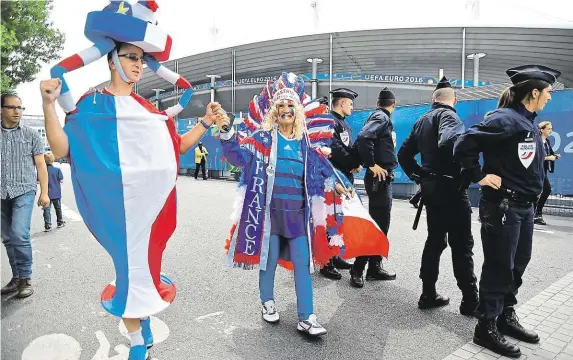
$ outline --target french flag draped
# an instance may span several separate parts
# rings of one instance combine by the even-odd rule
[[[169,306],[176,294],[175,285],[161,271],[163,251],[176,226],[176,192],[175,187],[179,162],[179,138],[172,119],[156,110],[151,103],[133,93],[129,96],[114,96],[104,90],[89,93],[80,100],[77,105],[79,111],[68,115],[64,129],[69,138],[72,179],[77,206],[87,227],[112,258],[116,275],[115,280],[104,288],[101,297],[101,303],[105,310],[116,316],[128,318],[140,318],[156,314]]]
[[[362,203],[357,194],[349,199],[342,198],[341,210],[343,214],[342,236],[344,241],[344,245],[340,255],[343,259],[348,259],[365,255],[379,255],[387,258],[389,251],[389,242],[387,237],[372,218]]]

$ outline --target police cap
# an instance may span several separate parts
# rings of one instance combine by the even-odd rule
[[[445,76],[443,76],[441,80],[438,83],[434,91],[445,88],[452,88],[452,86],[451,84]]]
[[[331,91],[330,92],[335,99],[338,98],[347,98],[353,100],[357,98],[358,94],[355,92],[349,89],[345,88],[338,88]]]
[[[514,86],[515,85],[522,83],[526,81],[535,79],[544,81],[552,85],[561,74],[561,72],[542,65],[523,65],[521,66],[515,67],[507,70],[506,72],[508,76],[509,76]]]

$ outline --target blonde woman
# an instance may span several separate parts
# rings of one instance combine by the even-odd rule
[[[279,317],[274,297],[274,285],[275,271],[279,260],[291,261],[294,269],[295,287],[297,298],[298,330],[312,336],[324,335],[327,331],[318,322],[314,313],[311,276],[316,258],[322,253],[327,262],[331,255],[323,253],[329,249],[317,248],[311,228],[325,222],[326,215],[318,216],[313,208],[320,205],[314,196],[324,197],[326,179],[334,180],[334,170],[322,156],[310,146],[305,126],[305,117],[301,103],[304,90],[297,92],[294,88],[283,87],[262,101],[269,101],[268,111],[262,120],[261,128],[248,137],[239,139],[233,130],[221,134],[224,155],[231,164],[243,167],[242,188],[244,195],[236,208],[237,218],[227,245],[228,253],[228,265],[245,269],[260,268],[259,286],[263,320],[269,323],[278,323]],[[339,183],[334,186],[339,194],[348,192]],[[217,122],[219,129],[223,130],[224,119]]]
[[[536,204],[534,220],[534,224],[547,225],[542,216],[543,208],[551,192],[551,186],[546,173],[554,173],[554,162],[561,158],[560,154],[555,154],[547,138],[552,134],[552,124],[548,121],[544,121],[537,124],[540,130],[540,134],[543,142],[544,155],[544,160],[543,165],[545,174],[542,192]]]
[[[45,225],[45,232],[51,231],[52,227],[51,218],[51,207],[53,203],[56,214],[57,220],[57,227],[60,228],[66,225],[63,219],[61,205],[61,183],[63,183],[64,179],[61,169],[53,166],[55,159],[54,155],[50,152],[44,154],[44,158],[47,165],[48,179],[48,195],[50,202],[43,210],[43,214]]]

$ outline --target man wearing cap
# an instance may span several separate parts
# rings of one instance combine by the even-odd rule
[[[361,171],[360,160],[358,152],[354,144],[351,128],[344,118],[351,115],[353,108],[353,100],[358,97],[357,93],[349,89],[344,88],[340,88],[331,91],[332,97],[332,111],[330,112],[334,119],[334,136],[331,145],[332,152],[330,160],[334,167],[341,171],[347,177],[351,183],[354,183],[353,174]],[[325,266],[319,272],[324,276],[331,279],[338,280],[342,278],[341,273],[336,269],[350,269],[352,265],[340,258],[335,257]]]
[[[477,306],[478,298],[472,251],[474,243],[471,231],[471,207],[467,193],[468,184],[462,182],[459,163],[453,160],[453,148],[455,141],[464,131],[464,126],[458,117],[454,108],[457,101],[455,92],[447,78],[443,76],[433,93],[433,103],[431,109],[416,121],[411,131],[398,152],[398,160],[406,175],[420,185],[422,199],[420,206],[426,205],[428,235],[422,256],[420,276],[423,282],[423,291],[418,303],[420,310],[449,305],[449,298],[436,293],[436,283],[438,279],[440,256],[449,243],[452,255],[454,274],[463,296],[459,312],[464,315],[472,315]],[[416,162],[415,155],[421,154],[421,166]]]
[[[396,99],[394,93],[385,87],[379,94],[377,102],[377,109],[369,117],[358,135],[356,143],[361,161],[367,169],[364,179],[364,183],[369,199],[369,213],[384,233],[388,233],[392,200],[392,189],[393,171],[398,165],[395,149],[396,137],[390,117],[396,106]],[[350,284],[358,288],[364,287],[363,275],[367,262],[368,268],[366,275],[366,280],[392,280],[396,279],[396,274],[383,268],[381,256],[365,256],[357,258],[350,272],[351,276]]]
[[[535,122],[537,114],[551,98],[550,90],[560,72],[541,65],[526,65],[512,68],[505,71],[514,85],[502,92],[497,109],[487,114],[483,121],[465,131],[457,140],[454,147],[454,157],[461,162],[462,175],[467,175],[468,179],[481,185],[482,193],[479,208],[484,259],[479,286],[479,304],[474,315],[479,319],[474,334],[474,342],[504,356],[521,357],[521,352],[517,345],[509,343],[503,335],[508,335],[523,342],[539,343],[539,335],[521,325],[515,313],[514,307],[517,303],[516,295],[523,281],[523,274],[531,258],[533,229],[534,205],[543,188],[544,176],[544,152],[542,140]],[[480,153],[483,153],[483,167],[479,163]]]

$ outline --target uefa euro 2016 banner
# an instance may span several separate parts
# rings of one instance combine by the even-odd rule
[[[552,93],[552,99],[536,119],[536,123],[543,121],[551,121],[553,128],[553,134],[549,139],[554,151],[562,156],[555,164],[555,172],[549,175],[553,194],[573,195],[573,90],[564,90]],[[396,133],[397,149],[409,134],[412,127],[416,120],[429,110],[431,105],[422,105],[398,107],[392,116],[392,119]],[[496,108],[497,103],[496,99],[475,100],[461,101],[456,105],[456,111],[467,128],[480,122],[486,113]],[[209,154],[207,161],[207,168],[211,170],[230,171],[235,170],[224,158],[219,139],[219,134],[214,126],[203,139],[203,144],[207,147]],[[356,112],[346,118],[352,129],[354,137],[358,135],[364,123],[373,110]],[[195,168],[194,148],[181,158],[181,168]],[[395,170],[395,183],[411,183],[400,167]],[[178,128],[180,133],[187,131],[194,122],[187,120],[179,120]],[[358,177],[364,176],[364,171]]]
[[[333,81],[361,81],[383,83],[426,85],[435,86],[439,81],[438,77],[418,76],[411,76],[373,73],[334,73],[332,77]],[[267,81],[274,81],[278,79],[278,76],[264,76],[260,77],[241,78],[235,81],[237,86],[253,84],[266,84]],[[214,83],[214,88],[232,87],[232,80],[221,80]],[[320,73],[316,75],[318,81],[329,81],[329,73]],[[194,86],[195,91],[203,90],[207,90],[211,88],[211,83]],[[175,90],[171,90],[160,94],[159,100],[175,95]],[[449,79],[450,83],[455,87],[461,87],[462,79]],[[299,75],[306,81],[312,80],[312,74],[308,73]],[[463,80],[466,87],[473,87],[473,80]],[[491,85],[490,81],[479,81],[480,86]],[[156,101],[157,97],[155,95],[149,98],[150,101]]]

